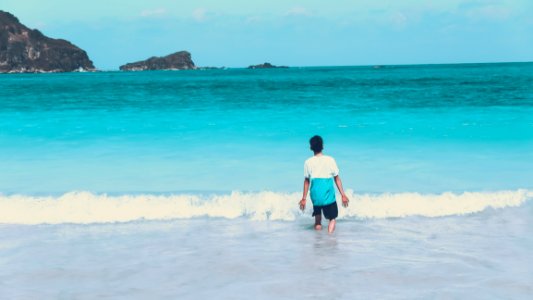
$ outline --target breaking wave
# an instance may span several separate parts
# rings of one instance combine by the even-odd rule
[[[42,197],[19,195],[0,195],[0,224],[51,224],[72,223],[79,224],[125,222],[137,220],[158,220],[185,219],[201,217],[236,218],[247,218],[253,220],[279,220],[290,221],[304,215],[309,218],[312,207],[310,202],[303,215],[299,210],[297,205],[301,193],[279,193],[266,191],[253,193],[235,192],[223,195],[202,196],[191,194],[165,195],[155,195],[149,194],[112,196],[87,192],[70,192],[58,197]],[[459,194],[448,192],[439,194],[400,193],[388,194],[356,194],[349,190],[347,194],[351,200],[350,205],[347,209],[339,208],[339,219],[394,218],[413,216],[438,217],[477,213],[489,208],[496,209],[519,206],[533,197],[533,191],[524,190],[489,192],[467,192]]]

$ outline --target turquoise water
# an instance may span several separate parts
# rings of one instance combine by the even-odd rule
[[[0,299],[250,299],[359,299],[529,299],[533,290],[532,248],[533,242],[533,63],[492,64],[373,67],[336,67],[253,70],[242,69],[130,73],[114,72],[51,74],[4,74],[0,76]],[[324,136],[326,153],[336,158],[351,206],[340,207],[336,233],[314,232],[311,204],[301,213],[298,208],[303,180],[303,163],[311,154],[307,140],[316,133]]]
[[[346,186],[355,190],[373,192],[421,192],[474,191],[531,188],[533,180],[533,83],[533,63],[499,64],[372,67],[338,67],[249,70],[238,69],[195,71],[130,73],[115,72],[19,75],[2,75],[0,85],[0,159],[4,171],[0,175],[0,190],[5,193],[58,194],[74,190],[114,193],[206,191],[295,191],[300,189],[303,162],[311,153],[308,149],[308,138],[317,133],[325,138],[325,151],[337,159]]]

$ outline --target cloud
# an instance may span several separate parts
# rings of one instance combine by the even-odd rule
[[[192,15],[193,19],[199,22],[202,22],[206,20],[207,18],[207,10],[203,8],[196,8],[192,13]]]
[[[262,21],[263,19],[262,17],[258,16],[250,16],[245,19],[245,22],[250,24],[254,23],[258,23]]]
[[[296,6],[287,11],[286,14],[288,16],[305,16],[307,17],[312,15],[312,14],[309,10],[304,7],[298,6]]]
[[[502,21],[506,20],[510,17],[511,13],[510,9],[506,7],[494,5],[488,5],[472,9],[468,11],[467,16],[474,19],[486,19],[496,21]]]
[[[390,17],[390,21],[393,25],[395,28],[400,29],[404,28],[407,24],[408,20],[407,16],[404,13],[400,12],[394,12]]]
[[[161,16],[167,13],[166,9],[162,8],[159,8],[155,9],[150,9],[141,11],[140,15],[143,17],[154,17]]]

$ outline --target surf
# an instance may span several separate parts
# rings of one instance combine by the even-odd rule
[[[236,191],[226,194],[199,195],[195,194],[141,194],[135,195],[131,194],[117,195],[99,194],[83,191],[72,191],[59,196],[33,196],[20,194],[10,195],[0,195],[0,224],[23,224],[27,225],[48,224],[66,224],[117,223],[144,220],[163,220],[205,218],[222,218],[229,219],[244,218],[256,221],[293,221],[298,218],[310,216],[312,205],[308,206],[304,212],[299,211],[297,203],[301,193],[282,193],[269,191],[255,192],[244,192]],[[405,193],[360,194],[348,189],[347,194],[351,200],[349,208],[339,208],[339,219],[347,220],[394,218],[402,218],[415,216],[430,217],[439,217],[469,215],[491,209],[495,210],[521,206],[533,197],[533,191],[524,189],[489,192],[469,192],[459,193],[447,192],[439,194]]]

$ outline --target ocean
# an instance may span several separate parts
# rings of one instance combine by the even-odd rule
[[[528,299],[533,292],[533,171],[533,63],[476,64],[356,67],[317,67],[253,70],[245,69],[0,75],[0,299],[206,299],[328,299],[414,299]],[[303,182],[303,162],[311,156],[308,139],[316,133],[324,138],[324,153],[335,157],[351,205],[347,208],[340,207],[336,233],[314,232],[311,203],[302,213],[298,208]]]

